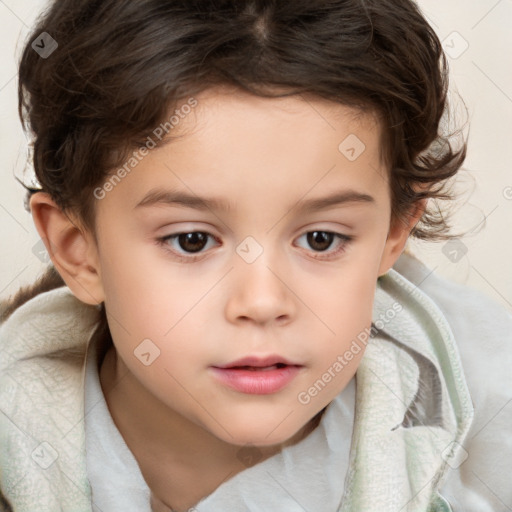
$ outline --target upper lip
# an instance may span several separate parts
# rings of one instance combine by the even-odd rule
[[[303,366],[296,363],[292,362],[281,356],[277,355],[272,355],[265,357],[251,356],[245,357],[221,366],[215,366],[218,368],[228,368],[244,366],[257,367],[265,367],[272,366],[279,363],[292,366]]]

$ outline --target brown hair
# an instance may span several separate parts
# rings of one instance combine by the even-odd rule
[[[446,188],[448,179],[454,176],[465,159],[466,143],[453,150],[449,136],[440,133],[442,115],[447,113],[448,68],[440,41],[413,1],[403,0],[166,0],[56,0],[39,19],[24,48],[19,67],[19,112],[24,128],[33,135],[33,166],[41,187],[65,211],[70,209],[94,236],[95,216],[93,190],[103,183],[110,169],[122,164],[129,153],[139,146],[182,100],[216,85],[232,85],[259,96],[272,97],[306,93],[380,115],[382,127],[382,147],[389,169],[393,220],[405,221],[419,199],[453,199]],[[410,236],[430,241],[454,238],[436,202],[427,209]],[[65,284],[50,265],[46,278],[11,301],[8,313],[32,296],[51,287]],[[43,59],[30,44],[44,32],[48,33],[59,46]],[[426,184],[420,191],[413,185]]]

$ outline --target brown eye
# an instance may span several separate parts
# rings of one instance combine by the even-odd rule
[[[306,240],[308,247],[300,246],[312,253],[312,256],[317,259],[325,259],[336,256],[344,252],[346,248],[353,239],[353,237],[339,233],[321,230],[313,230],[305,233],[298,238],[306,237]],[[338,243],[333,244],[334,240]],[[334,245],[334,249],[330,247]]]
[[[324,251],[329,248],[332,243],[334,239],[334,233],[323,231],[313,231],[307,233],[307,241],[310,246],[315,250],[320,251]]]
[[[195,256],[198,257],[203,255],[205,247],[208,245],[209,240],[215,240],[215,237],[205,232],[196,231],[192,232],[184,232],[166,236],[158,239],[158,243],[163,246],[166,251],[168,251],[183,261],[187,260],[192,261]]]
[[[179,234],[177,239],[179,244],[180,248],[187,252],[198,252],[202,250],[205,246],[207,242],[209,236],[204,233],[200,232],[192,232],[186,233]]]

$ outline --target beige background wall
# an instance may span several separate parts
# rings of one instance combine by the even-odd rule
[[[420,5],[445,45],[451,68],[451,87],[455,110],[463,120],[459,94],[468,108],[470,127],[468,157],[457,181],[461,194],[454,216],[455,230],[470,233],[455,244],[411,242],[411,250],[440,274],[480,290],[512,312],[512,129],[512,60],[509,55],[512,44],[512,2],[508,0],[421,0]],[[23,207],[23,190],[13,176],[23,177],[25,139],[17,119],[16,102],[16,61],[27,31],[45,2],[38,0],[0,0],[0,43],[1,47],[0,90],[0,297],[4,298],[15,291],[19,286],[31,282],[44,266],[46,262],[39,252],[39,239],[29,214]]]

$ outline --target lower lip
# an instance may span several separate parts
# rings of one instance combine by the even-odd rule
[[[214,375],[224,384],[231,388],[243,393],[264,395],[278,392],[294,379],[302,367],[298,366],[284,366],[286,367],[269,370],[249,370],[230,368],[223,369],[223,368],[212,367]]]

